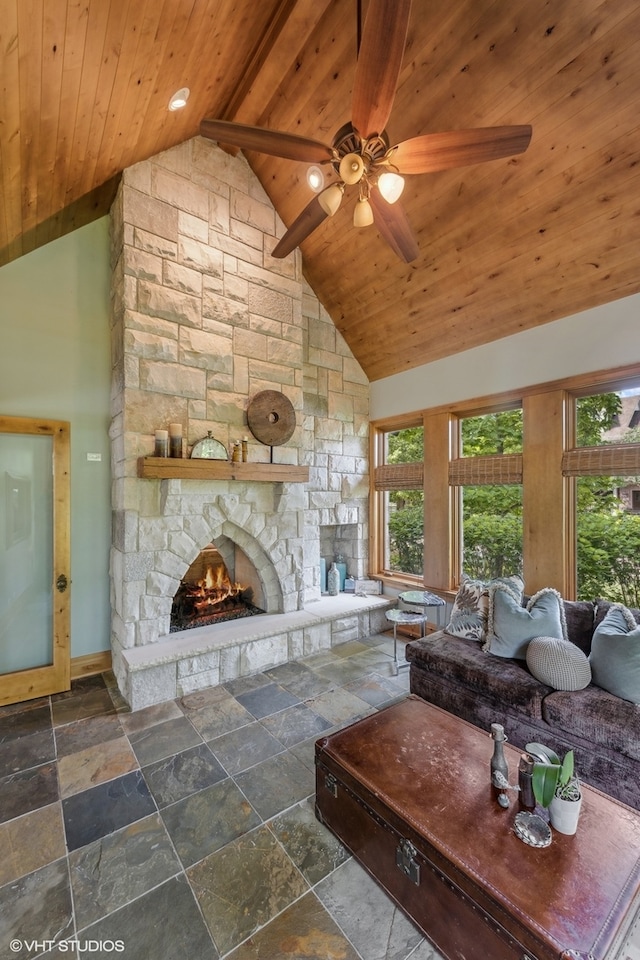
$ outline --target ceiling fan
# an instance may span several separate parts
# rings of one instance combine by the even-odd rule
[[[335,213],[348,186],[357,186],[359,193],[354,214],[354,226],[364,226],[374,222],[380,234],[402,260],[409,263],[419,255],[418,245],[403,208],[397,201],[404,185],[402,176],[434,172],[519,154],[527,149],[533,132],[530,125],[503,126],[427,134],[390,145],[385,129],[392,108],[403,58],[412,0],[370,0],[359,46],[352,100],[352,120],[337,132],[331,145],[296,135],[220,120],[206,119],[201,122],[200,133],[205,137],[240,148],[307,163],[330,165],[339,178],[310,201],[271,252],[274,257],[283,258],[302,242],[329,216]]]

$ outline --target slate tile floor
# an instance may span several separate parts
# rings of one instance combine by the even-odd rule
[[[69,693],[0,709],[0,958],[124,957],[128,960],[298,960],[440,960],[438,955],[314,816],[313,747],[318,736],[407,695],[408,670],[394,676],[391,638],[379,635],[249,677],[130,714],[109,674],[74,683]]]
[[[250,677],[130,714],[108,674],[75,683],[69,693],[0,709],[0,958],[123,958],[132,960],[441,960],[440,956],[314,816],[313,746],[318,736],[407,695],[408,671],[393,676],[391,639],[380,635]],[[616,960],[640,960],[640,919],[616,955]]]

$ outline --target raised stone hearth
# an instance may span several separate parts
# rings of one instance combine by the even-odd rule
[[[343,594],[337,597],[324,598],[294,613],[261,616],[175,633],[161,643],[133,648],[124,652],[128,680],[127,697],[133,710],[185,695],[189,692],[268,669],[288,661],[319,653],[339,644],[379,633],[388,627],[384,611],[396,602],[390,598],[358,596]]]
[[[222,553],[236,545],[254,566],[269,618],[305,615],[320,598],[320,556],[342,553],[352,576],[368,576],[368,380],[302,275],[299,251],[280,262],[269,255],[284,229],[264,191],[241,156],[233,158],[199,137],[125,171],[112,212],[112,302],[113,384],[112,394],[113,540],[111,557],[113,666],[123,694],[133,706],[175,696],[175,689],[194,689],[260,669],[263,662],[299,657],[305,648],[285,626],[262,635],[264,628],[251,626],[251,646],[237,656],[228,652],[236,646],[214,638],[203,654],[215,665],[194,669],[174,658],[177,688],[166,682],[165,655],[175,648],[177,634],[169,634],[172,600],[186,570],[206,545],[213,542]],[[154,432],[173,423],[182,424],[186,454],[208,431],[228,449],[237,440],[247,436],[249,462],[308,468],[310,481],[249,479],[151,479],[139,475],[138,459],[154,454]],[[280,391],[293,403],[297,428],[288,443],[271,449],[254,440],[247,427],[248,400],[265,389]],[[143,661],[162,670],[164,681],[137,692]],[[369,631],[368,618],[360,619],[356,628]],[[210,629],[228,630],[223,623]]]

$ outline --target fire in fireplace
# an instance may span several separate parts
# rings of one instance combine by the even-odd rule
[[[234,581],[221,554],[214,544],[208,544],[187,571],[174,597],[171,614],[170,633],[259,614],[265,612],[254,604],[253,586]]]

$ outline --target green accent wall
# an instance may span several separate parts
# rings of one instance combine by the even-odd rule
[[[0,268],[0,413],[7,416],[43,417],[71,422],[71,656],[77,657],[110,649],[109,558],[111,538],[110,477],[110,395],[111,361],[109,306],[110,265],[109,219],[105,217]],[[101,461],[89,461],[86,454],[101,454]]]

